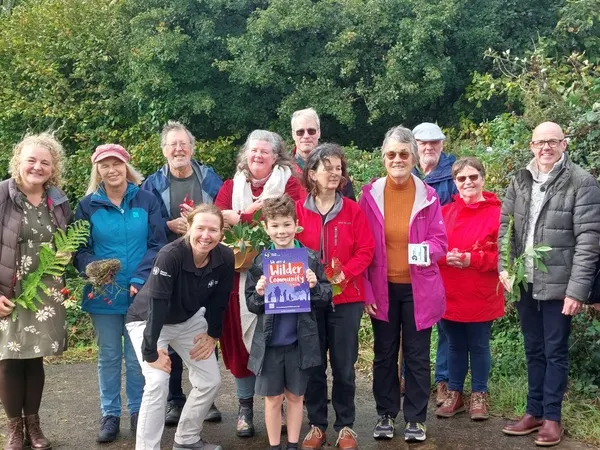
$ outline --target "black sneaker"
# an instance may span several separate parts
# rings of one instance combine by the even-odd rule
[[[221,422],[222,418],[221,412],[218,409],[214,403],[213,403],[210,408],[204,420],[206,422],[215,422],[213,423]]]
[[[373,435],[374,439],[379,440],[388,440],[393,438],[394,436],[395,420],[389,415],[382,415],[378,420],[374,430]]]
[[[97,442],[102,443],[106,443],[111,442],[115,440],[120,430],[120,418],[112,415],[107,415],[102,418],[100,424],[100,429],[97,438]]]
[[[253,437],[255,433],[255,430],[253,422],[253,409],[249,407],[245,406],[240,406],[238,416],[237,424],[236,429],[236,433],[238,437]]]
[[[170,426],[177,426],[182,412],[183,407],[178,405],[174,403],[167,403],[167,411],[165,419],[165,425]]]
[[[423,423],[407,423],[405,427],[404,433],[405,441],[410,442],[421,442],[426,440],[426,425]]]
[[[132,433],[136,433],[139,414],[139,413],[135,412],[137,413],[132,413],[130,417],[130,429]]]

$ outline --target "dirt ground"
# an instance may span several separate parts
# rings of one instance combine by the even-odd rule
[[[46,388],[40,414],[44,431],[53,442],[55,450],[113,449],[134,449],[134,439],[129,430],[129,422],[126,411],[123,416],[121,434],[114,443],[101,445],[94,443],[100,414],[96,364],[90,363],[81,364],[55,365],[46,366]],[[399,450],[409,448],[428,449],[462,449],[475,450],[536,449],[533,435],[522,437],[509,437],[502,434],[501,429],[506,420],[496,418],[477,423],[470,421],[465,413],[454,418],[441,420],[435,417],[431,406],[428,421],[428,440],[424,443],[407,445],[400,434],[388,442],[375,441],[371,436],[376,417],[370,382],[364,378],[358,378],[357,404],[357,416],[355,426],[361,450]],[[237,404],[234,381],[231,375],[223,369],[223,383],[216,403],[223,414],[223,421],[219,424],[206,424],[203,435],[209,442],[218,443],[226,450],[241,449],[246,450],[269,449],[263,418],[263,402],[258,397],[255,401],[255,423],[258,433],[253,439],[241,439],[235,436],[235,425],[237,413]],[[567,439],[558,447],[563,450],[580,450],[597,448]],[[172,449],[174,428],[165,428],[162,441],[162,449]],[[329,444],[334,448],[336,437],[331,427],[327,433]],[[0,424],[0,432],[3,440],[6,428],[4,418]],[[305,422],[301,436],[307,431],[309,425]],[[330,422],[333,423],[333,411],[330,411]]]

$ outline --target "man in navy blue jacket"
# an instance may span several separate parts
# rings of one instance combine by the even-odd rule
[[[146,179],[140,189],[151,191],[157,198],[161,205],[161,213],[166,223],[167,240],[171,242],[184,235],[187,230],[187,221],[185,217],[192,210],[194,205],[205,203],[212,204],[223,182],[213,169],[192,158],[195,146],[195,137],[184,125],[176,121],[168,121],[161,132],[161,148],[167,162],[163,167]],[[177,425],[186,399],[182,389],[182,380],[183,362],[177,353],[169,349],[172,367],[170,378],[167,415],[165,421],[166,425]],[[204,420],[215,422],[221,421],[221,414],[214,404]]]
[[[414,170],[415,175],[419,176],[425,182],[436,190],[441,206],[453,202],[453,196],[458,193],[452,174],[452,166],[456,160],[455,155],[448,155],[443,152],[443,144],[446,138],[439,126],[433,123],[424,122],[413,129],[413,134],[418,144],[419,164]],[[447,362],[448,354],[448,340],[442,329],[438,326],[438,345],[436,357],[435,378],[437,389],[436,402],[438,406],[444,401],[447,395],[447,387],[449,378]]]

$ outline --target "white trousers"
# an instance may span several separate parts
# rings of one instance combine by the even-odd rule
[[[204,419],[216,397],[221,381],[220,373],[214,352],[207,360],[195,361],[191,359],[189,353],[194,345],[193,340],[196,335],[207,332],[208,324],[204,316],[205,308],[201,308],[196,314],[184,323],[163,326],[158,342],[157,347],[167,349],[169,345],[177,352],[188,368],[192,389],[184,406],[175,436],[176,442],[180,444],[193,444],[199,440]],[[169,380],[169,374],[161,370],[152,367],[142,360],[141,350],[146,321],[130,322],[126,326],[145,378],[145,386],[138,419],[135,450],[160,450],[160,443],[164,427]]]

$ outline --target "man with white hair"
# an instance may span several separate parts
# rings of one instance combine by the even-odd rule
[[[443,152],[443,145],[446,137],[438,125],[433,123],[426,122],[420,124],[412,130],[418,146],[419,164],[414,170],[414,174],[418,176],[426,183],[435,189],[441,205],[447,204],[453,201],[453,197],[458,191],[454,182],[451,169],[456,159],[455,155],[448,155]],[[435,375],[434,377],[437,389],[436,400],[437,407],[441,405],[447,397],[449,376],[447,362],[449,350],[447,337],[441,326],[438,326],[438,346],[436,354]]]
[[[160,203],[162,216],[166,223],[167,238],[171,243],[187,233],[187,214],[192,211],[193,207],[202,203],[212,204],[223,182],[213,169],[192,158],[195,146],[195,137],[184,125],[177,121],[169,120],[161,132],[161,145],[163,154],[167,161],[165,165],[146,179],[140,189],[151,191],[156,196]],[[186,399],[182,389],[183,360],[169,347],[172,368],[170,377],[166,425],[177,425]],[[216,422],[221,421],[221,414],[213,403],[206,417],[205,421]]]
[[[321,134],[320,127],[320,119],[315,109],[311,108],[296,111],[292,114],[291,121],[292,135],[295,145],[292,151],[298,165],[300,173],[304,169],[304,165],[309,155],[318,145]],[[356,199],[351,180],[348,180],[342,189],[342,194],[346,197],[355,201]]]

